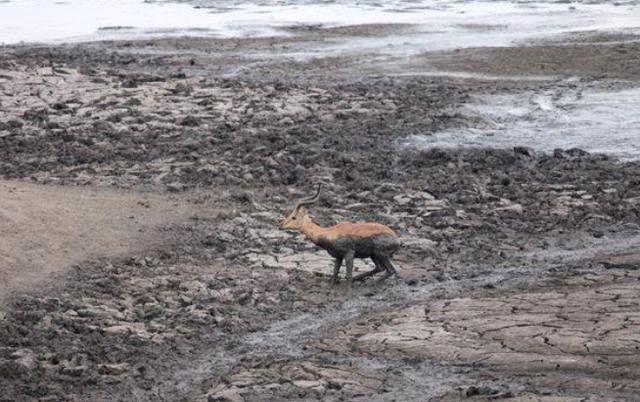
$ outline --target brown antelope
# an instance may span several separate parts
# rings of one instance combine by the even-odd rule
[[[316,194],[312,197],[303,199],[297,202],[292,213],[280,224],[280,229],[287,230],[294,230],[302,233],[315,244],[324,249],[335,258],[335,263],[331,282],[332,286],[336,285],[340,268],[344,259],[346,263],[346,277],[348,286],[352,287],[353,280],[363,280],[379,272],[386,271],[377,284],[397,273],[390,260],[391,256],[400,248],[401,243],[396,234],[388,227],[379,223],[365,222],[354,223],[348,222],[342,222],[330,227],[322,227],[315,224],[305,212],[303,207],[315,203],[319,199],[321,186],[319,184]],[[371,258],[375,265],[375,269],[352,277],[353,265],[353,258]]]

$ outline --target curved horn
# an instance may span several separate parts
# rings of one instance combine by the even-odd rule
[[[318,201],[320,194],[321,188],[321,184],[318,184],[317,191],[315,195],[311,197],[302,199],[297,202],[294,211],[297,211],[303,206],[312,204]]]

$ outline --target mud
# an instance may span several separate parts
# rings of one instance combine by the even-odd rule
[[[0,398],[7,401],[156,400],[246,401],[275,400],[508,400],[513,401],[636,400],[638,392],[638,293],[640,164],[570,148],[542,154],[529,148],[418,150],[403,145],[407,137],[463,127],[481,127],[483,122],[462,113],[460,107],[474,95],[549,90],[558,82],[416,75],[363,76],[340,57],[308,61],[260,59],[259,63],[237,55],[287,45],[287,39],[222,40],[182,38],[40,47],[5,47],[0,50],[0,174],[6,179],[35,182],[42,188],[127,189],[190,205],[187,214],[164,225],[170,237],[148,232],[147,239],[160,241],[124,256],[92,256],[61,269],[54,284],[19,291],[0,312]],[[332,260],[301,237],[276,229],[296,198],[309,194],[318,182],[325,188],[319,204],[309,211],[324,226],[343,220],[374,220],[391,226],[405,243],[394,259],[402,277],[376,287],[369,281],[348,290],[343,281],[333,290],[329,285]],[[575,85],[633,86],[636,66],[622,62],[598,82],[592,72],[605,71],[598,58],[589,64],[569,51],[561,71],[582,77]],[[534,48],[499,50],[524,55],[492,73],[537,73],[521,66],[541,58]],[[626,59],[637,58],[637,44],[626,45]],[[379,71],[397,68],[393,62],[375,67]],[[355,262],[359,272],[372,268],[363,261]],[[9,258],[21,255],[22,249],[8,248]],[[600,44],[593,42],[589,51],[597,54]],[[494,50],[475,49],[474,57]]]

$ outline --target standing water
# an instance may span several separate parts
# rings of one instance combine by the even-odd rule
[[[432,135],[418,135],[410,137],[405,141],[406,145],[428,148],[486,147],[507,148],[518,146],[525,146],[542,151],[551,151],[557,148],[578,148],[591,152],[610,154],[624,160],[640,160],[640,88],[618,91],[571,91],[557,92],[490,96],[484,97],[464,107],[462,113],[485,122],[485,126],[481,128],[465,129],[436,133]]]
[[[336,26],[364,24],[415,24],[421,27],[418,35],[392,40],[393,44],[414,47],[418,51],[476,46],[507,46],[515,41],[583,30],[637,29],[640,18],[639,1],[597,2],[569,4],[565,1],[547,1],[433,0],[349,1],[343,0],[202,0],[186,1],[118,0],[0,0],[0,44],[11,44],[21,42],[71,42],[110,39],[121,39],[173,35],[213,36],[220,37],[289,35],[283,28],[301,24]],[[373,41],[382,47],[389,44],[384,41]],[[494,29],[477,29],[484,26]],[[368,46],[372,43],[359,43]]]

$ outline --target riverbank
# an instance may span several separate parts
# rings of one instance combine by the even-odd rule
[[[638,220],[640,163],[570,148],[545,153],[529,147],[444,149],[407,146],[408,137],[491,127],[484,115],[470,114],[465,107],[484,96],[578,92],[589,89],[614,90],[636,88],[638,47],[633,37],[621,45],[592,39],[562,58],[554,46],[418,54],[400,59],[343,55],[307,58],[272,57],[280,50],[303,49],[324,38],[311,30],[307,39],[275,38],[234,39],[172,38],[50,46],[13,46],[0,49],[0,172],[9,191],[0,196],[0,229],[23,242],[1,249],[2,276],[20,277],[24,254],[33,247],[27,236],[37,230],[39,243],[56,252],[56,270],[32,268],[39,280],[7,294],[0,325],[0,387],[16,400],[394,400],[426,399],[435,400],[634,400],[639,391],[637,310]],[[403,279],[391,279],[382,286],[328,287],[331,259],[301,238],[275,229],[296,198],[309,193],[317,182],[325,184],[321,202],[309,212],[325,226],[340,220],[374,220],[393,226],[406,245],[395,259]],[[78,208],[52,208],[42,212],[42,203],[19,203],[17,197],[30,191]],[[355,27],[331,32],[333,36],[361,32],[371,38],[405,27]],[[99,233],[96,248],[86,248],[81,230]],[[616,52],[625,58],[612,68],[604,61]],[[560,58],[563,62],[550,71],[535,67]],[[494,57],[496,52],[513,52],[519,57]],[[358,261],[357,270],[368,269],[368,263]],[[117,217],[108,205],[119,205]]]

